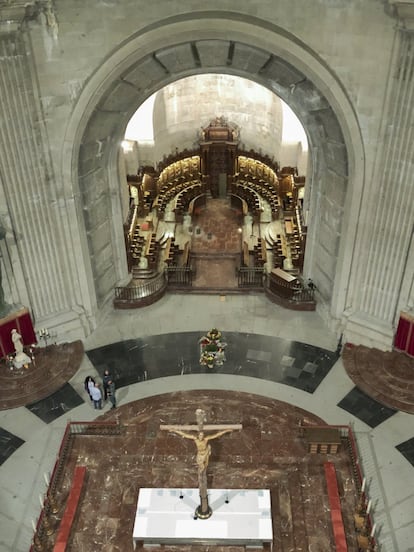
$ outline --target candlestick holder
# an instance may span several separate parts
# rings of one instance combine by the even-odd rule
[[[31,359],[34,366],[36,366],[36,344],[31,344],[29,348],[29,355]]]
[[[38,331],[39,339],[44,342],[44,346],[47,347],[48,343],[48,341],[51,337],[51,336],[48,329],[46,328],[42,328]]]
[[[7,354],[6,361],[7,366],[12,372],[14,368],[14,361],[15,355],[10,355],[12,354],[8,355]]]

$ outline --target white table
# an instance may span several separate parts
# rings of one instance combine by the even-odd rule
[[[198,519],[195,515],[195,511],[200,502],[199,489],[140,488],[133,532],[134,549],[137,541],[147,545],[159,546],[163,544],[191,544],[244,545],[248,547],[260,547],[269,542],[271,549],[273,537],[270,494],[270,490],[212,489],[208,490],[209,504],[213,512],[209,519]]]

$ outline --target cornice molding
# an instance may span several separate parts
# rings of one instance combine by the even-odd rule
[[[398,20],[400,24],[401,28],[407,31],[414,32],[414,0],[388,0],[388,3],[391,8],[393,14]]]
[[[41,12],[47,13],[53,12],[53,9],[51,0],[0,0],[0,33],[18,31],[25,21],[36,19]]]
[[[18,0],[0,0],[0,24],[12,24],[21,23],[26,16],[32,12],[36,11],[35,2],[34,0],[30,1]]]

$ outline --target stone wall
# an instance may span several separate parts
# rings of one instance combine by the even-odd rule
[[[237,74],[263,84],[283,98],[295,110],[306,128],[310,142],[310,230],[304,269],[319,287],[321,310],[330,322],[346,332],[353,319],[352,336],[358,341],[390,346],[396,313],[408,300],[406,270],[410,236],[398,233],[400,214],[408,226],[412,213],[402,198],[412,183],[412,154],[406,144],[410,142],[410,119],[401,117],[401,111],[411,94],[412,37],[407,34],[394,6],[377,0],[281,0],[276,3],[247,0],[210,1],[208,6],[188,0],[178,3],[162,0],[137,6],[137,0],[91,0],[83,3],[73,0],[55,0],[52,14],[46,2],[30,3],[14,16],[14,24],[0,24],[1,41],[13,70],[2,70],[8,80],[2,108],[14,125],[0,125],[7,155],[0,160],[0,172],[6,192],[8,214],[13,225],[15,268],[24,272],[14,276],[20,300],[32,308],[38,321],[53,319],[62,332],[70,327],[81,335],[91,331],[111,299],[113,286],[126,277],[126,264],[122,252],[122,200],[119,188],[118,150],[128,119],[152,92],[181,77],[208,72]]]
[[[218,75],[214,74],[187,78],[169,85],[158,93],[154,105],[154,135],[156,160],[161,160],[163,156],[172,153],[179,143],[181,149],[185,148],[192,149],[198,146],[201,129],[207,127],[213,118],[224,116],[228,123],[239,129],[239,138],[242,149],[258,148],[263,152],[276,160],[280,158],[282,130],[282,109],[280,100],[268,90],[246,79],[236,79],[228,75]]]

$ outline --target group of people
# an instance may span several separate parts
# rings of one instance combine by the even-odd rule
[[[87,376],[84,383],[85,389],[94,405],[94,409],[102,409],[103,401],[109,400],[112,405],[112,409],[116,408],[116,403],[115,384],[112,376],[109,371],[110,370],[105,370],[102,382],[103,393],[101,390],[101,385],[91,376]]]

